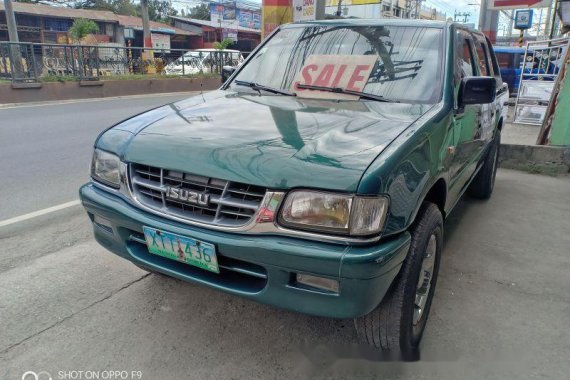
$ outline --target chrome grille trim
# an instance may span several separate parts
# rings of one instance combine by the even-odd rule
[[[219,227],[240,228],[253,222],[267,194],[267,189],[257,186],[196,175],[189,173],[172,170],[134,163],[130,163],[128,171],[129,186],[132,196],[139,204],[164,214],[192,222],[197,222]],[[196,204],[168,198],[165,195],[168,186],[210,195],[208,204]]]

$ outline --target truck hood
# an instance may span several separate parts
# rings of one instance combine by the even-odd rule
[[[428,110],[431,106],[362,101],[358,102],[348,101],[313,100],[284,96],[265,96],[219,90],[161,107],[128,120],[109,130],[111,139],[121,133],[129,136],[117,150],[124,161],[133,162],[276,189],[287,189],[297,187],[319,188],[355,192],[364,171],[395,137]]]

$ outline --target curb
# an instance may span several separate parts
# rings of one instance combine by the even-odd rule
[[[507,144],[501,144],[501,148],[499,162],[500,167],[511,169],[515,169],[538,173],[554,175],[566,174],[570,173],[570,147],[556,146],[523,145]]]

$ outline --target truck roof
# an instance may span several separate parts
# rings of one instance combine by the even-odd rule
[[[404,19],[372,19],[350,18],[344,19],[335,19],[312,21],[305,21],[288,24],[286,26],[307,25],[311,25],[342,26],[346,25],[363,26],[408,26],[428,27],[435,28],[444,28],[454,23],[446,21],[428,20]]]

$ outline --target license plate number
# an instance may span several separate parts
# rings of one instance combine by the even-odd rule
[[[143,229],[147,246],[150,253],[170,259],[178,261],[192,265],[212,272],[219,273],[219,269],[214,245],[212,244],[188,237],[175,234],[144,226]]]

